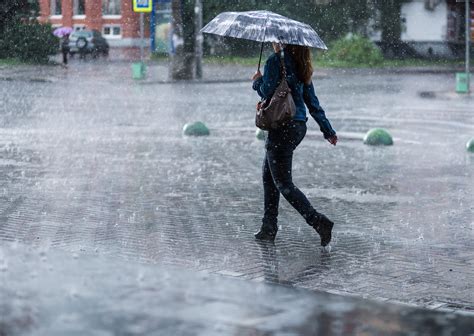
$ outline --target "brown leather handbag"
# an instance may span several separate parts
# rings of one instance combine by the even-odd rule
[[[257,104],[256,121],[256,126],[263,130],[277,129],[292,120],[296,112],[296,108],[290,89],[286,80],[286,68],[284,62],[284,56],[282,52],[280,58],[282,74],[280,83],[271,98],[265,100]]]

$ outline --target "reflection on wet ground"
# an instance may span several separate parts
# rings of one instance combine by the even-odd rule
[[[264,282],[246,281],[168,266],[126,261],[122,258],[86,253],[72,255],[56,249],[45,251],[19,244],[5,243],[0,251],[0,270],[5,276],[6,286],[0,286],[0,311],[2,318],[0,322],[0,334],[5,335],[195,335],[241,335],[245,336],[266,335],[468,335],[474,332],[474,317],[378,302],[320,292],[314,292]],[[1,262],[8,259],[18,261],[13,265],[6,265]],[[276,269],[268,269],[268,275],[273,276]],[[265,249],[272,247],[260,245]]]

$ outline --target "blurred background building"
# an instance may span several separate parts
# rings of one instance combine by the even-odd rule
[[[367,36],[381,47],[386,56],[403,49],[402,56],[423,57],[455,58],[463,56],[465,25],[464,2],[457,0],[360,0],[350,1],[350,7],[342,1],[328,0],[294,0],[282,1],[278,0],[258,1],[253,0],[225,1],[210,0],[203,2],[204,23],[221,11],[260,9],[269,9],[308,23],[316,28],[327,42],[348,33],[356,33]],[[139,43],[139,15],[132,10],[132,0],[40,0],[40,21],[51,23],[54,27],[69,26],[76,30],[85,29],[94,29],[100,31],[113,47],[137,47]],[[164,53],[173,52],[173,46],[170,40],[171,18],[171,0],[154,0],[154,11],[146,17],[146,42],[153,52]],[[194,10],[194,0],[180,0],[185,14]],[[193,16],[183,19],[184,31],[188,26],[192,36],[194,28]],[[219,51],[214,50],[212,37],[206,37],[205,46],[207,52],[212,54]],[[471,35],[474,39],[474,6],[471,6]],[[246,48],[236,48],[232,44],[228,50],[233,49],[238,52]],[[219,45],[226,45],[219,40]]]
[[[132,0],[39,0],[40,6],[40,21],[52,23],[53,27],[67,26],[77,30],[87,29],[92,30],[97,30],[102,33],[112,47],[139,47],[139,14],[133,12],[132,4]],[[149,37],[149,28],[144,36]]]
[[[401,40],[413,48],[415,52],[421,56],[430,57],[446,57],[450,58],[464,56],[465,13],[464,4],[459,1],[453,0],[430,0],[416,1],[403,2],[401,9],[401,23],[402,27],[401,36]],[[471,39],[474,38],[474,8],[471,7]]]

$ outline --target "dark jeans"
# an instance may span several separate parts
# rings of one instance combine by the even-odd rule
[[[308,224],[310,225],[317,213],[306,197],[292,182],[292,164],[293,152],[303,139],[307,131],[306,123],[302,121],[293,121],[287,125],[277,130],[269,130],[265,145],[266,150],[263,168],[264,208],[263,227],[272,231],[277,229],[277,220],[280,194],[303,216]]]

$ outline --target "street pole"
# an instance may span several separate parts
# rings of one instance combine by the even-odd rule
[[[203,36],[201,32],[203,16],[202,11],[202,0],[195,0],[195,6],[194,10],[195,14],[195,51],[196,73],[196,78],[201,79],[202,77],[202,56],[203,52],[202,48],[203,40]]]
[[[140,14],[140,60],[143,67],[144,57],[144,14],[142,11]]]
[[[467,91],[469,94],[470,90],[470,43],[471,37],[470,20],[471,22],[470,4],[471,0],[466,0],[465,11],[466,9],[466,22],[465,20],[466,31],[465,36],[466,34],[466,68],[465,70],[467,78]]]

